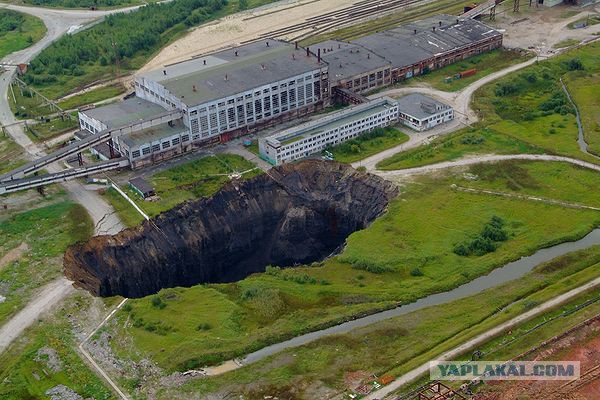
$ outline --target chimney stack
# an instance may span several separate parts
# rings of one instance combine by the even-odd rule
[[[225,74],[224,80],[227,81],[228,79],[228,74]]]
[[[295,41],[295,49],[298,50],[298,41]]]
[[[417,29],[414,29],[414,34],[417,34]]]
[[[442,21],[439,21],[439,25],[441,28],[442,24]]]
[[[167,75],[167,71],[165,70],[163,70],[163,74],[166,76]]]
[[[238,56],[238,52],[236,49],[235,54],[236,58]]]
[[[203,65],[206,65],[207,64],[206,60],[203,60]]]
[[[309,57],[310,57],[310,52],[309,47],[306,47],[306,56]]]
[[[436,31],[435,25],[432,29],[433,32],[435,32],[435,29]]]
[[[370,53],[368,53],[367,56],[368,59],[370,59]]]
[[[270,47],[269,43],[267,40],[266,45],[268,47]]]
[[[321,50],[319,47],[317,54],[318,52],[318,63],[322,62],[321,61]]]

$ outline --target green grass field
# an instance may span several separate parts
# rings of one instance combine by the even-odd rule
[[[421,310],[356,330],[348,334],[336,335],[321,339],[307,345],[287,350],[249,366],[221,376],[194,380],[174,390],[166,388],[161,391],[159,398],[168,399],[176,393],[203,395],[224,391],[243,395],[249,398],[260,398],[265,395],[284,396],[292,392],[299,398],[309,398],[319,389],[321,394],[328,388],[328,395],[350,393],[345,382],[348,373],[362,373],[366,382],[372,374],[397,376],[429,360],[502,322],[506,321],[527,310],[534,304],[539,304],[598,276],[600,261],[600,245],[590,249],[559,258],[537,268],[520,279],[495,288],[486,290],[477,295]],[[598,312],[598,304],[557,323],[552,329],[540,331],[532,338],[539,342]],[[584,294],[565,308],[589,298],[590,294]],[[531,343],[522,343],[520,347],[515,345],[515,353]]]
[[[234,173],[243,173],[242,178],[247,179],[260,173],[252,163],[237,155],[227,154],[221,154],[214,156],[209,156],[162,171],[152,176],[149,180],[155,189],[156,193],[160,200],[156,201],[145,201],[129,187],[121,187],[137,204],[140,208],[150,216],[155,216],[174,207],[182,202],[212,195],[231,179],[228,175]],[[133,207],[114,190],[108,190],[105,195],[107,200],[113,205],[122,221],[128,226],[135,226],[144,219]]]
[[[454,160],[469,155],[490,154],[542,153],[563,155],[597,163],[597,159],[580,151],[577,142],[578,133],[575,112],[562,90],[559,78],[563,77],[573,92],[573,96],[580,109],[591,151],[598,151],[600,136],[597,132],[596,109],[598,87],[597,76],[600,71],[600,43],[594,43],[535,64],[482,87],[473,96],[472,107],[479,111],[481,121],[474,126],[435,140],[430,144],[395,155],[379,162],[378,168],[389,170],[414,167],[444,161]]]
[[[400,85],[409,85],[425,83],[439,90],[448,91],[456,91],[460,90],[474,82],[492,73],[503,69],[515,64],[526,61],[533,56],[531,53],[517,50],[501,49],[497,49],[490,52],[474,56],[467,59],[433,71],[425,75],[406,80]],[[477,74],[460,79],[454,79],[446,83],[446,77],[453,77],[460,72],[475,68],[477,70]]]
[[[32,45],[41,39],[46,34],[46,28],[42,20],[32,16],[10,10],[0,9],[0,41],[0,59],[9,54],[26,48]],[[11,23],[6,25],[3,23],[9,21],[10,19]]]
[[[70,118],[60,118],[62,117],[53,118],[47,121],[38,123],[34,125],[28,125],[27,133],[29,133],[33,140],[47,140],[73,130],[79,127],[78,119],[75,115]]]
[[[3,283],[2,290],[6,300],[0,304],[0,323],[18,311],[29,299],[33,291],[42,285],[62,274],[62,256],[68,245],[88,239],[93,234],[93,224],[86,211],[82,206],[63,199],[45,206],[42,200],[41,207],[11,215],[6,216],[0,220],[0,236],[2,240],[0,247],[0,257],[25,244],[26,248],[18,259],[0,267],[0,279]],[[54,201],[50,199],[45,201]]]
[[[23,151],[21,147],[17,144],[10,138],[4,135],[0,129],[0,174],[2,174],[12,170],[12,169],[16,168],[25,163],[23,156]]]
[[[20,88],[20,86],[16,84],[11,84],[7,94],[9,105],[14,115],[19,119],[37,119],[56,112],[58,110],[47,104],[41,97],[36,96],[34,92],[26,88]]]
[[[409,140],[409,136],[399,130],[395,127],[388,127],[384,129],[375,130],[376,134],[369,133],[365,133],[358,137],[328,149],[334,156],[334,160],[344,163],[350,163],[361,160],[379,152],[403,143]]]
[[[124,94],[126,90],[124,86],[120,84],[113,85],[110,85],[94,89],[78,95],[73,96],[58,102],[58,105],[65,110],[71,110],[86,105],[113,98],[120,95]]]
[[[584,72],[577,74],[571,74],[565,79],[565,83],[573,99],[579,110],[582,121],[584,136],[588,145],[588,151],[600,156],[600,115],[598,112],[600,105],[600,72],[592,74]]]
[[[236,283],[163,290],[159,296],[168,305],[162,310],[152,305],[151,298],[132,300],[130,314],[123,312],[118,315],[120,321],[130,318],[136,323],[120,330],[117,336],[131,338],[141,355],[150,357],[166,370],[193,368],[237,356],[276,341],[340,321],[351,316],[388,307],[398,301],[409,302],[428,294],[450,289],[522,255],[531,254],[536,249],[581,236],[600,223],[600,213],[570,209],[527,201],[454,191],[450,184],[463,184],[466,178],[459,174],[440,178],[422,177],[403,187],[403,194],[389,205],[389,211],[366,229],[350,235],[344,250],[340,255],[311,266],[253,275]],[[479,257],[461,257],[453,253],[454,245],[474,236],[494,214],[505,220],[510,238],[495,251]],[[555,172],[564,199],[592,204],[598,201],[588,187],[599,183],[600,177],[569,167],[560,166]],[[527,175],[515,168],[504,168],[504,175],[471,182],[476,187],[499,186],[503,179],[526,183],[543,181],[547,170],[526,164]],[[553,186],[539,184],[533,193],[550,198],[555,194]],[[119,347],[117,339],[116,349],[121,355],[136,357],[124,347]],[[201,328],[208,323],[209,329]]]
[[[88,307],[90,297],[77,294],[68,298],[50,315],[46,315],[30,328],[4,352],[0,356],[0,379],[3,383],[0,387],[0,396],[3,400],[50,399],[46,391],[59,385],[64,385],[86,399],[107,400],[117,399],[99,377],[95,375],[77,352],[78,340],[72,332],[76,329],[72,324],[74,314],[78,321],[88,321],[80,315],[95,311]],[[38,354],[40,350],[50,350],[54,352],[51,359],[48,355]],[[101,312],[106,312],[103,308]]]

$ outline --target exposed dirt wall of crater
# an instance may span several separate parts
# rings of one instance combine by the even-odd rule
[[[358,171],[344,164],[315,160],[306,160],[301,162],[280,166],[250,180],[231,182],[213,196],[185,203],[137,227],[125,230],[116,235],[92,237],[89,241],[71,246],[66,252],[64,258],[65,275],[79,286],[98,296],[121,295],[127,297],[140,297],[158,292],[161,288],[234,281],[264,270],[266,265],[290,266],[321,260],[342,246],[347,236],[353,232],[364,228],[384,211],[390,199],[397,195],[397,188],[392,184],[376,176]]]

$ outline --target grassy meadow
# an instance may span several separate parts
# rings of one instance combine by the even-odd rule
[[[40,19],[30,15],[6,9],[0,9],[0,59],[9,54],[26,48],[32,45],[41,39],[46,34],[46,28],[44,24]]]
[[[166,211],[185,201],[210,196],[216,192],[226,183],[230,180],[229,174],[241,174],[242,179],[247,179],[257,175],[261,172],[252,163],[237,155],[229,154],[219,154],[217,155],[204,157],[200,159],[185,163],[157,173],[147,178],[154,188],[159,199],[155,201],[145,201],[129,187],[122,187],[129,197],[133,199],[144,212],[151,216],[155,216],[162,212]],[[106,199],[113,205],[122,221],[128,226],[135,226],[144,219],[134,208],[113,189],[109,189],[105,193]]]
[[[598,267],[600,263],[600,245],[586,250],[569,254],[539,266],[530,273],[519,279],[466,298],[456,300],[443,305],[430,307],[355,330],[347,334],[333,335],[302,346],[286,350],[246,367],[221,376],[192,380],[177,389],[163,388],[158,393],[158,399],[168,399],[176,393],[186,395],[205,395],[226,392],[251,398],[260,398],[267,395],[298,398],[313,398],[314,393],[333,395],[349,394],[359,383],[351,384],[348,378],[356,373],[365,382],[373,381],[372,374],[380,377],[384,375],[398,376],[504,321],[508,320],[538,304],[550,299],[598,276]],[[507,350],[505,354],[516,354],[532,343],[538,343],[600,310],[600,305],[596,305],[547,327],[528,338],[529,342],[515,343],[512,353]],[[588,299],[591,294],[585,294],[569,304],[550,313],[556,313]],[[518,335],[522,328],[516,328],[513,334]],[[491,343],[483,349],[495,348]],[[122,380],[126,385],[132,381]]]
[[[403,143],[409,140],[409,136],[399,130],[395,127],[387,127],[383,129],[377,129],[370,132],[364,133],[356,138],[335,146],[328,149],[333,155],[335,160],[344,163],[350,163],[358,161],[385,150]]]
[[[19,257],[0,266],[0,279],[2,283],[0,294],[7,298],[0,305],[0,322],[4,321],[19,310],[28,301],[34,290],[62,274],[62,256],[67,247],[71,244],[88,239],[93,234],[93,224],[85,209],[81,205],[62,199],[58,195],[55,200],[47,200],[50,204],[42,202],[35,208],[22,212],[7,215],[0,219],[0,236],[2,240],[0,247],[0,258],[5,256],[11,251],[19,251]]]
[[[482,87],[474,94],[472,106],[480,112],[480,122],[470,128],[466,128],[449,135],[439,138],[424,146],[396,154],[380,162],[376,167],[386,170],[409,168],[444,161],[456,160],[465,156],[487,154],[545,153],[563,155],[598,163],[597,159],[580,151],[577,141],[578,133],[575,111],[562,90],[559,80],[562,76],[570,89],[582,116],[586,138],[590,142],[590,152],[598,151],[600,139],[597,129],[595,105],[598,101],[597,75],[600,71],[600,43],[593,43],[535,64]]]
[[[503,69],[515,64],[526,61],[531,58],[533,54],[519,50],[514,50],[501,48],[485,53],[473,56],[467,59],[430,72],[430,73],[412,78],[400,83],[403,85],[426,84],[436,89],[446,91],[457,91],[462,89],[476,81],[492,73]],[[459,73],[473,68],[477,70],[477,73],[471,76],[459,79],[454,79],[446,83],[446,77],[453,77]]]
[[[366,228],[351,235],[343,252],[339,255],[314,265],[283,270],[268,268],[266,273],[256,274],[236,283],[165,289],[157,295],[167,307],[156,307],[153,296],[130,301],[131,310],[118,313],[118,321],[130,320],[134,323],[119,327],[115,347],[120,354],[129,357],[150,357],[167,371],[193,368],[241,355],[270,343],[329,325],[351,317],[391,306],[397,302],[410,302],[429,294],[453,288],[523,255],[530,254],[539,248],[580,237],[600,224],[600,212],[577,210],[529,201],[455,191],[451,184],[485,188],[515,182],[526,192],[550,198],[560,189],[563,200],[591,204],[598,203],[588,186],[600,184],[600,177],[569,166],[556,166],[552,183],[543,184],[549,168],[526,164],[522,166],[507,165],[499,176],[482,174],[478,181],[460,173],[434,177],[421,177],[402,187],[402,194],[389,205],[389,211]],[[482,256],[463,257],[452,252],[455,245],[476,236],[493,215],[504,219],[509,238],[494,251]],[[553,182],[560,182],[560,188],[553,188]]]

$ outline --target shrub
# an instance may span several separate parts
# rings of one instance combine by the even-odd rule
[[[150,300],[153,307],[160,309],[164,309],[167,305],[167,304],[163,302],[161,298],[158,295],[152,296]]]
[[[352,268],[366,271],[375,274],[381,274],[387,272],[393,271],[393,268],[383,265],[363,260],[359,260],[361,261],[356,261],[352,262]]]
[[[212,328],[210,324],[206,323],[202,323],[197,326],[197,330],[202,331],[206,331],[211,329]]]
[[[410,275],[415,277],[419,277],[424,275],[422,271],[418,268],[414,268],[410,271]]]
[[[122,309],[124,312],[128,312],[132,311],[133,308],[131,304],[127,303],[123,305]]]
[[[496,250],[500,242],[508,240],[508,233],[503,229],[504,225],[504,221],[499,217],[493,216],[488,223],[485,224],[480,234],[470,241],[464,243],[460,243],[454,246],[453,251],[456,254],[460,256],[468,256],[472,255],[481,256]]]
[[[463,144],[476,145],[485,142],[485,138],[483,136],[467,135],[461,139],[461,143]]]
[[[504,82],[496,85],[495,94],[498,97],[503,97],[511,95],[517,93],[520,89],[520,85],[514,82]]]
[[[585,69],[580,59],[578,58],[572,58],[566,62],[567,69],[570,71],[580,70],[584,70]]]

